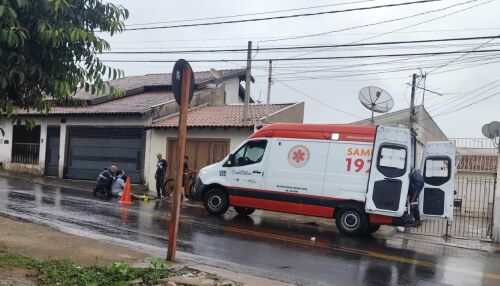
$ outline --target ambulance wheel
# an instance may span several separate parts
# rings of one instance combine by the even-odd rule
[[[381,225],[371,224],[369,224],[366,229],[366,233],[368,234],[372,234],[376,232],[380,229]]]
[[[354,235],[364,233],[367,227],[367,218],[365,213],[360,207],[356,206],[349,206],[336,211],[335,215],[336,225],[338,229],[342,232],[346,234]]]
[[[253,214],[255,210],[254,208],[240,207],[234,207],[235,211],[240,215],[243,216],[247,216]]]
[[[219,188],[214,188],[210,190],[205,194],[204,199],[204,206],[207,212],[211,214],[220,215],[226,212],[229,207],[229,200],[226,192],[223,190]]]

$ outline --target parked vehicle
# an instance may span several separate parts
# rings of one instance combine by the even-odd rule
[[[414,221],[408,217],[408,190],[412,156],[411,137],[409,129],[379,126],[329,125],[315,124],[274,124],[261,128],[220,162],[201,169],[195,187],[195,198],[204,202],[205,209],[211,214],[224,214],[231,205],[239,214],[248,215],[259,209],[335,219],[337,227],[343,232],[349,234],[371,233],[377,231],[380,225],[395,225],[406,226]],[[455,146],[449,141],[426,143],[422,164],[425,186],[420,196],[419,207],[422,216],[438,219],[453,219],[453,183],[455,163]]]

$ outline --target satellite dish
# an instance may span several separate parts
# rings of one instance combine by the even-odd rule
[[[496,121],[494,121],[488,124],[488,126],[489,134],[493,137],[489,137],[492,138],[499,137],[500,135],[500,122]]]
[[[388,112],[393,108],[394,104],[393,97],[392,99],[391,95],[384,90],[380,88],[372,86],[368,86],[360,90],[358,94],[358,98],[363,106],[372,111],[371,123],[373,123],[374,112],[380,113],[384,113]]]
[[[483,124],[482,131],[483,135],[488,138],[492,138],[494,137],[490,134],[489,129],[489,124],[485,124],[484,126]]]

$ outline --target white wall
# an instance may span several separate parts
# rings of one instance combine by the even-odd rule
[[[6,170],[31,173],[37,175],[42,175],[44,172],[46,152],[47,126],[61,126],[59,156],[59,177],[62,178],[64,165],[66,144],[67,143],[66,128],[74,126],[97,126],[101,127],[110,126],[133,127],[141,127],[151,123],[151,117],[145,118],[130,117],[126,118],[120,117],[82,117],[66,117],[66,123],[61,123],[61,117],[39,118],[34,118],[35,123],[40,126],[40,142],[39,163],[35,165],[15,163],[11,163],[12,139],[12,123],[6,122],[3,127],[5,135],[1,137],[0,152],[0,161]],[[9,140],[9,144],[4,144],[5,140]]]
[[[146,152],[144,176],[145,176],[145,182],[151,191],[155,190],[155,181],[154,176],[156,169],[156,154],[161,153],[165,159],[167,155],[167,138],[177,138],[177,129],[153,129],[147,131],[146,138]],[[193,129],[188,129],[187,138],[228,139],[230,140],[230,151],[234,149],[249,136],[253,133],[253,129],[247,128],[238,129],[234,128],[225,129],[221,128],[214,128],[216,129],[208,128],[199,129],[191,128]]]
[[[243,101],[239,96],[239,90],[240,82],[238,78],[232,78],[224,81],[225,86],[226,98],[226,104],[232,104],[243,103]]]

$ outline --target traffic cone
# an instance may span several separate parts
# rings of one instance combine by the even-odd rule
[[[130,182],[130,178],[127,178],[125,185],[124,190],[120,199],[119,203],[122,204],[131,204],[131,191]]]

